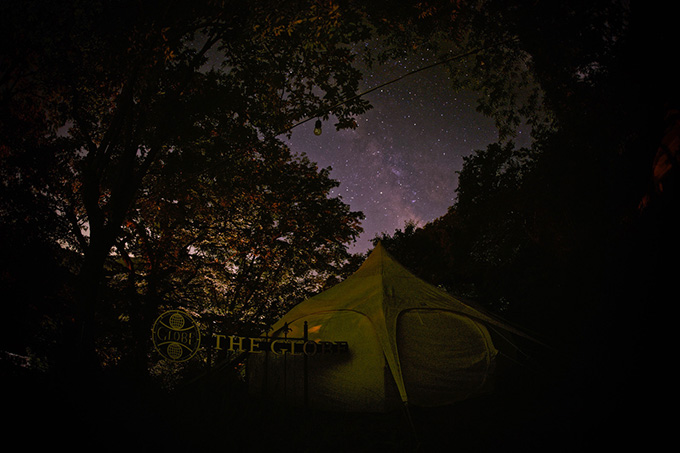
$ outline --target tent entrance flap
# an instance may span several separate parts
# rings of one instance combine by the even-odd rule
[[[402,312],[398,319],[397,328],[398,354],[400,358],[402,375],[410,404],[418,406],[434,406],[453,403],[484,391],[497,353],[492,343],[488,332],[484,326],[466,317],[450,311],[429,309],[423,310],[415,309]],[[432,332],[445,333],[432,335]]]

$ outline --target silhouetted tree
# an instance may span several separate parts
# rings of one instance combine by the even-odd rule
[[[82,254],[70,344],[82,346],[85,354],[90,357],[95,339],[95,318],[103,309],[99,290],[111,251],[119,241],[138,197],[151,187],[165,161],[193,146],[216,139],[256,158],[269,159],[260,147],[261,140],[270,140],[297,121],[312,116],[327,119],[334,114],[338,128],[354,126],[351,115],[365,111],[369,105],[360,98],[341,103],[356,92],[361,74],[351,65],[355,57],[348,44],[365,38],[368,32],[351,10],[341,12],[334,3],[284,2],[256,2],[236,7],[228,2],[177,3],[145,2],[76,1],[58,5],[47,2],[4,2],[2,9],[3,48],[1,101],[3,124],[3,163],[18,164],[4,169],[13,190],[21,185],[59,229],[48,233],[51,239]],[[212,146],[213,158],[196,162],[186,160],[174,171],[198,174],[231,158]],[[22,200],[15,198],[8,205],[21,204]],[[191,167],[200,163],[210,168]],[[31,132],[27,138],[17,134]]]
[[[452,288],[464,281],[474,283],[471,293],[500,309],[513,310],[522,317],[545,313],[530,323],[538,325],[548,319],[564,328],[563,335],[569,335],[572,320],[601,316],[605,306],[613,310],[616,305],[611,291],[622,276],[637,272],[638,278],[625,279],[641,292],[636,280],[647,281],[658,265],[639,265],[659,257],[671,257],[670,250],[651,238],[669,236],[671,206],[675,206],[674,182],[678,160],[671,145],[678,92],[668,71],[650,56],[655,48],[660,55],[669,50],[671,25],[641,3],[612,1],[560,3],[492,0],[469,3],[439,1],[419,2],[399,11],[414,25],[403,31],[393,28],[399,37],[417,33],[418,24],[431,24],[422,41],[450,39],[483,50],[451,63],[455,87],[465,86],[482,92],[479,110],[497,119],[502,141],[467,158],[459,179],[458,200],[445,216],[413,232],[412,242],[436,243],[427,259],[446,264],[448,272],[427,270],[426,259],[410,261],[439,284]],[[508,173],[508,157],[519,151],[507,147],[508,132],[523,121],[533,126],[534,140],[526,159],[519,159]],[[665,194],[653,180],[653,161],[659,174],[669,178]],[[649,210],[639,210],[648,196],[657,200]]]
[[[329,198],[329,191],[338,184],[328,177],[328,169],[320,171],[307,158],[293,158],[285,147],[275,142],[262,147],[260,158],[235,148],[230,158],[198,177],[185,179],[174,170],[185,167],[184,159],[194,162],[213,159],[217,151],[203,148],[188,150],[165,161],[162,173],[137,201],[117,244],[118,266],[112,267],[111,286],[119,288],[119,312],[126,314],[110,333],[119,335],[128,330],[135,341],[128,343],[111,336],[108,343],[119,348],[131,348],[140,355],[138,365],[146,366],[150,325],[161,309],[182,308],[196,314],[208,333],[210,328],[245,335],[259,335],[292,305],[319,291],[326,279],[341,272],[341,268],[349,258],[345,245],[361,231],[359,220],[363,217],[336,198]]]

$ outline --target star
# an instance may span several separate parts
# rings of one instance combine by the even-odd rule
[[[321,168],[332,167],[330,176],[341,184],[330,194],[342,198],[353,210],[365,213],[364,231],[350,251],[363,253],[372,247],[370,240],[381,233],[393,234],[396,229],[403,229],[406,222],[413,221],[420,227],[445,214],[455,202],[458,179],[457,172],[462,169],[463,157],[496,141],[498,134],[492,120],[475,111],[475,92],[455,92],[444,68],[440,66],[423,71],[365,95],[374,108],[357,118],[358,128],[354,130],[335,131],[328,127],[320,137],[313,134],[313,124],[305,124],[295,130],[287,143],[293,153],[304,153]],[[384,67],[364,79],[375,87],[412,69],[417,62],[404,60]]]

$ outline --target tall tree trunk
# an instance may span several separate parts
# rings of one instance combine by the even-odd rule
[[[64,335],[60,347],[60,353],[58,366],[61,378],[70,382],[74,385],[87,384],[100,370],[100,366],[96,351],[96,340],[97,336],[96,315],[101,303],[101,294],[100,287],[104,272],[104,264],[110,248],[105,240],[93,237],[87,250],[78,277],[73,310],[73,317],[70,323],[64,327]]]

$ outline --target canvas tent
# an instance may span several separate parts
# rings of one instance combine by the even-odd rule
[[[493,371],[497,351],[487,327],[510,328],[504,324],[416,277],[393,259],[379,243],[358,270],[343,282],[295,306],[274,325],[268,336],[272,338],[303,338],[306,321],[309,341],[347,342],[348,350],[343,354],[273,354],[268,352],[249,355],[248,361],[248,377],[250,392],[295,404],[306,404],[317,409],[342,411],[385,412],[406,403],[418,406],[434,406],[454,403],[485,391]]]

